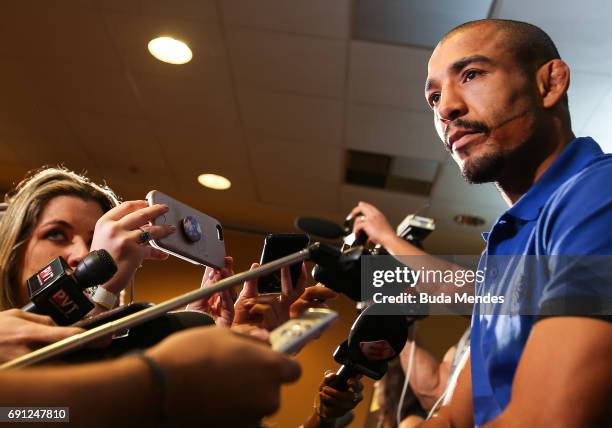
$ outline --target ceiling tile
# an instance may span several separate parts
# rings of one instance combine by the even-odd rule
[[[119,173],[170,176],[170,171],[155,135],[151,132],[149,123],[142,119],[78,112],[68,112],[67,116],[71,127],[77,136],[81,145],[90,155],[98,167],[110,171],[118,171]]]
[[[583,128],[581,134],[591,136],[600,144],[604,152],[608,153],[612,153],[612,129],[610,125],[610,118],[612,118],[612,88],[609,88],[605,94],[602,100],[597,107],[593,114]]]
[[[45,164],[59,164],[63,162],[74,168],[82,168],[86,166],[88,161],[86,154],[76,144],[76,140],[67,123],[61,114],[57,109],[50,108],[38,94],[36,87],[32,86],[32,81],[27,64],[16,60],[4,60],[0,69],[0,93],[2,93],[2,103],[0,103],[0,132],[3,152],[2,159],[7,162],[18,163],[29,168],[39,167]]]
[[[89,67],[72,65],[68,67],[53,63],[40,62],[36,68],[31,70],[35,85],[45,101],[52,105],[68,110],[82,110],[124,115],[134,117],[142,117],[143,113],[129,81],[123,72],[114,70],[105,70]]]
[[[7,163],[1,162],[0,165],[0,193],[2,193],[2,197],[8,191],[14,189],[14,188],[26,174],[28,172],[28,168],[24,166],[16,164],[12,162]],[[0,139],[2,139],[1,135]]]
[[[249,168],[247,150],[238,126],[234,126],[229,122],[215,124],[205,118],[201,121],[191,120],[181,120],[180,118],[165,117],[154,120],[154,128],[157,134],[166,157],[174,170],[179,169],[193,176],[206,172],[227,175],[225,168]]]
[[[490,207],[494,209],[505,209],[506,205],[495,185],[491,183],[475,185],[467,183],[461,175],[458,167],[452,158],[447,157],[441,168],[432,190],[432,198],[466,204],[477,204]]]
[[[0,67],[0,91],[2,98],[0,105],[0,132],[18,135],[48,135],[65,136],[69,131],[56,110],[49,107],[38,93],[38,89],[32,84],[33,78],[29,73],[28,64],[18,60],[9,60],[5,59]]]
[[[12,147],[16,156],[13,162],[31,169],[39,168],[45,165],[64,165],[72,169],[77,170],[87,169],[91,164],[90,159],[82,148],[77,143],[73,138],[66,138],[48,135],[44,136],[40,135],[1,135],[0,140],[9,147]]]
[[[349,214],[354,207],[361,201],[369,203],[376,207],[383,213],[394,228],[408,215],[416,212],[420,210],[428,204],[428,199],[423,197],[388,191],[345,184],[341,186],[341,212],[343,217]]]
[[[274,178],[279,174],[285,176],[293,176],[292,181],[307,179],[317,180],[322,182],[339,184],[342,179],[343,171],[343,154],[340,148],[304,142],[298,142],[287,140],[273,139],[252,137],[248,139],[250,157],[257,176],[262,177],[266,176]]]
[[[215,23],[204,24],[200,22],[187,19],[171,18],[164,16],[154,16],[109,12],[105,16],[105,21],[115,45],[124,62],[131,71],[138,73],[143,72],[157,74],[179,79],[188,76],[204,79],[221,74],[229,75],[227,57],[220,27]],[[153,57],[148,50],[148,42],[158,36],[170,36],[185,42],[191,49],[193,53],[193,59],[188,64],[176,65],[162,62]]]
[[[395,157],[391,160],[391,164],[389,170],[389,175],[394,178],[409,179],[432,183],[435,179],[440,168],[440,162],[438,161],[427,160],[403,157]]]
[[[221,0],[220,4],[223,12],[224,19],[227,24],[280,31],[346,39],[349,35],[350,11],[350,0],[336,0],[332,2],[328,0],[293,0],[289,2],[285,0],[260,0],[256,2],[249,0]]]
[[[0,132],[0,163],[13,164],[18,164],[20,159],[18,155],[18,151],[17,147],[21,139],[13,134],[7,134]]]
[[[449,200],[433,197],[428,207],[422,211],[422,214],[435,219],[437,227],[458,231],[459,232],[464,231],[468,233],[472,232],[479,236],[481,232],[489,231],[499,216],[508,209],[508,206],[502,205],[496,208],[490,205],[484,205],[466,201]],[[485,220],[485,224],[476,227],[457,224],[454,220],[455,215],[471,215],[480,217]]]
[[[134,80],[143,103],[143,107],[148,116],[155,118],[164,117],[202,120],[206,122],[235,123],[237,115],[237,110],[229,80],[227,75],[217,74],[203,78],[185,78],[179,79],[143,73],[134,75]]]
[[[107,184],[118,196],[122,200],[143,200],[149,191],[154,190],[163,190],[174,197],[174,192],[178,187],[175,180],[167,174],[152,174],[148,171],[143,171],[133,172],[118,168],[111,169],[107,168],[102,169],[94,167],[87,170],[87,176],[95,182]]]
[[[486,18],[493,0],[463,0],[459,2],[452,0],[423,1],[387,0],[357,0],[355,7],[355,38],[398,44],[434,47],[448,30],[467,21]]]
[[[243,85],[290,92],[300,94],[325,96],[338,98],[342,96],[345,79],[345,63],[347,42],[334,40],[247,29],[236,27],[228,27],[227,37],[233,68],[233,73],[238,84]]]
[[[218,22],[218,18],[215,0],[132,0],[128,1],[120,0],[95,0],[100,9],[128,12],[136,13],[140,15],[156,15],[166,17],[176,17],[185,18],[202,22]]]
[[[568,92],[569,104],[572,121],[572,127],[577,134],[583,134],[583,130],[589,119],[598,109],[598,107],[607,93],[612,89],[612,76],[608,76],[596,74],[579,72],[572,72],[570,86]]]
[[[446,157],[445,151],[435,132],[431,113],[403,110],[385,109],[387,108],[356,105],[351,104],[348,109],[347,126],[347,147],[358,150],[423,159],[441,160]]]
[[[238,93],[244,124],[249,135],[311,142],[339,147],[342,141],[343,106],[341,101],[323,98],[308,97],[251,90],[244,88],[239,88]]]
[[[406,108],[424,111],[430,111],[424,97],[424,86],[427,76],[427,64],[432,50],[407,47],[402,47],[371,43],[353,41],[350,45],[349,100],[402,108]]]
[[[307,211],[312,209],[321,210],[328,212],[337,212],[339,205],[338,194],[339,192],[338,185],[332,185],[328,182],[318,180],[299,178],[292,174],[282,174],[278,172],[271,174],[267,173],[257,177],[258,189],[261,197],[261,201],[265,203],[271,203],[276,205],[303,209]]]
[[[2,22],[0,29],[0,39],[5,42],[0,44],[0,53],[36,62],[36,66],[40,67],[39,60],[57,61],[69,64],[77,63],[107,69],[119,69],[121,65],[106,32],[99,13],[87,6],[89,2],[59,2],[55,1],[33,2],[20,2],[3,3]]]
[[[553,3],[545,1],[536,2],[528,0],[498,0],[494,12],[494,17],[525,21],[538,26],[548,33],[556,45],[562,57],[570,66],[571,70],[601,73],[612,73],[612,55],[601,53],[612,52],[612,40],[609,29],[609,21],[612,14],[612,3],[606,0],[588,0],[577,2],[573,0],[558,0]]]

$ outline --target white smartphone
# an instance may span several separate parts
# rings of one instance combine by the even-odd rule
[[[318,337],[338,318],[338,313],[329,309],[321,308],[308,308],[301,316],[291,319],[275,329],[270,334],[270,341],[273,350],[288,354],[293,354],[300,350],[305,344]]]
[[[195,264],[209,266],[219,270],[225,266],[225,245],[222,226],[217,220],[159,191],[153,190],[147,194],[146,199],[150,205],[159,204],[166,204],[170,210],[163,215],[153,220],[152,225],[170,224],[176,227],[177,231],[165,238],[148,241],[151,246],[174,256]]]

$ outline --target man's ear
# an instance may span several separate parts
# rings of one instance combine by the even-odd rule
[[[563,61],[559,59],[554,59],[547,62],[540,67],[536,74],[536,79],[539,92],[542,100],[542,104],[544,108],[550,108],[556,105],[563,97],[567,92],[570,81],[570,73],[569,66]]]

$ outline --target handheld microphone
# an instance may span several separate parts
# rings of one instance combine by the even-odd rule
[[[343,294],[355,301],[361,301],[361,258],[364,254],[366,250],[361,245],[341,252],[337,250],[337,256],[335,260],[330,258],[327,263],[317,260],[313,257],[317,264],[313,267],[312,274],[313,278],[327,287],[335,291]]]
[[[400,315],[371,315],[377,309],[375,304],[367,307],[358,317],[351,328],[348,340],[341,344],[334,353],[334,358],[338,363],[342,364],[330,386],[339,390],[348,390],[347,380],[355,376],[361,374],[376,380],[380,379],[387,371],[388,361],[398,356],[405,345],[408,335],[408,328],[412,320]]]
[[[305,232],[305,233],[323,238],[333,240],[339,239],[345,236],[347,231],[332,221],[324,219],[312,217],[297,217],[295,220],[295,227]]]
[[[27,280],[27,284],[31,300],[22,310],[50,316],[58,325],[69,325],[81,319],[95,306],[83,292],[84,289],[107,282],[117,272],[117,266],[108,252],[102,249],[90,252],[73,271],[62,257],[57,257],[37,273]]]

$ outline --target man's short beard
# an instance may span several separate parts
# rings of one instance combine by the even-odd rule
[[[505,153],[498,152],[494,153],[489,153],[479,158],[472,160],[467,160],[464,164],[462,170],[462,175],[467,182],[471,184],[480,184],[498,181],[504,171],[508,161],[508,157]]]

